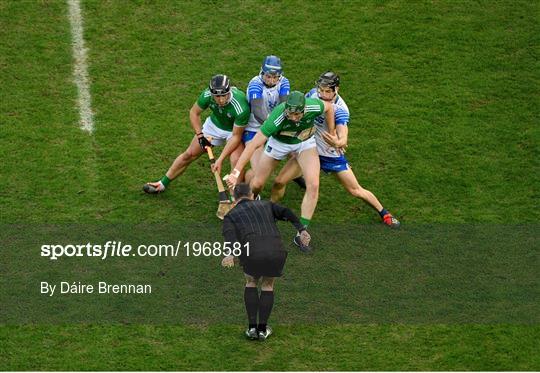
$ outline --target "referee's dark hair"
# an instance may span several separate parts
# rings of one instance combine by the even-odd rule
[[[241,198],[248,197],[252,196],[252,191],[248,183],[241,183],[237,184],[234,188],[233,194],[235,199],[237,200]]]

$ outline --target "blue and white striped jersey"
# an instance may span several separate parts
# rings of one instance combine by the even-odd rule
[[[265,112],[265,119],[280,102],[280,96],[287,96],[290,92],[290,85],[289,81],[285,76],[281,76],[278,82],[275,86],[270,88],[266,87],[260,75],[258,75],[251,79],[248,85],[247,92],[248,102],[251,104],[252,99],[263,99]],[[251,114],[247,125],[246,130],[251,131],[257,131],[261,125],[255,118],[253,114]]]
[[[333,147],[332,147],[325,142],[322,136],[322,132],[328,130],[326,120],[324,114],[315,119],[314,123],[316,128],[315,138],[319,155],[327,157],[339,157],[342,155]],[[343,99],[338,95],[333,105],[335,113],[335,122],[336,126],[341,125],[348,125],[350,116],[348,107]],[[316,88],[312,88],[306,95],[306,97],[315,98],[319,98],[319,96]]]

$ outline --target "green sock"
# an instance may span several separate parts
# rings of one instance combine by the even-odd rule
[[[302,217],[299,219],[302,225],[307,228],[309,225],[310,221],[311,220],[303,217]]]
[[[165,187],[167,187],[171,181],[171,179],[169,179],[166,175],[162,177],[161,182]]]

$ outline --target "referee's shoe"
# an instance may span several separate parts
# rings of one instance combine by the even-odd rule
[[[258,338],[260,341],[264,341],[265,340],[272,334],[272,330],[270,326],[266,326],[266,327],[265,331],[258,331]]]
[[[248,328],[245,333],[247,338],[251,340],[256,340],[259,338],[259,334],[257,330],[257,328],[251,327],[253,328]]]

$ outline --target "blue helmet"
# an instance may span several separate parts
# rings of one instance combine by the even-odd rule
[[[281,75],[282,73],[282,66],[280,58],[276,56],[272,55],[271,55],[264,58],[261,69],[261,74],[267,73],[270,74],[274,74]]]

